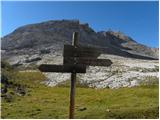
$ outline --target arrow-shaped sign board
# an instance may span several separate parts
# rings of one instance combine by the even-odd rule
[[[84,65],[72,65],[74,64],[70,65],[72,64],[68,65],[57,65],[47,64],[44,64],[40,65],[38,69],[43,72],[54,72],[69,73],[75,72],[78,73],[86,73],[86,66]]]
[[[69,45],[64,45],[63,56],[64,57],[89,57],[96,58],[101,54],[100,50],[97,49],[92,47],[77,47]]]
[[[79,65],[94,66],[110,66],[112,64],[111,60],[107,59],[99,59],[89,58],[85,57],[87,58],[83,57],[79,58],[80,57],[66,57],[63,59],[63,63],[66,64],[74,64]]]

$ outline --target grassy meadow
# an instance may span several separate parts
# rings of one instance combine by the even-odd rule
[[[104,118],[145,118],[158,118],[159,112],[159,103],[158,96],[159,94],[158,85],[145,85],[138,87],[129,88],[111,89],[98,89],[88,88],[83,86],[77,85],[76,91],[75,108],[75,118],[82,118],[80,119],[86,118],[90,119],[99,118],[103,119]],[[17,72],[19,71],[11,73],[13,77],[10,77],[9,82],[13,84],[9,86],[6,94],[10,95],[10,100],[2,97],[1,110],[1,118],[6,118],[10,119],[15,118],[24,119],[31,118],[49,118],[47,119],[54,118],[68,118],[69,104],[69,86],[67,85],[52,87],[48,87],[41,83],[46,78],[43,74],[39,72]],[[20,96],[14,92],[14,85],[19,84],[25,88],[26,94],[22,96]],[[2,83],[0,87],[3,87]]]

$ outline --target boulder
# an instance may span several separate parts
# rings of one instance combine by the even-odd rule
[[[27,63],[33,62],[41,60],[41,57],[40,57],[36,55],[32,56],[24,61]]]

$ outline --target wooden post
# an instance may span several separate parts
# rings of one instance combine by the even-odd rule
[[[73,46],[77,47],[78,45],[78,40],[79,36],[78,32],[74,32],[72,38],[72,46]]]
[[[73,72],[71,74],[71,79],[70,94],[70,106],[69,110],[70,108],[69,113],[69,119],[74,119],[74,111],[75,97],[75,93],[76,79],[76,73],[73,69]],[[78,46],[78,32],[75,32],[73,33],[72,44],[75,48],[76,47]],[[77,63],[72,63],[75,64]]]

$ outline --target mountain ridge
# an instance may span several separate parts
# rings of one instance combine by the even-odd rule
[[[72,33],[76,31],[80,33],[80,39],[79,41],[80,45],[101,47],[102,48],[106,48],[106,50],[104,50],[106,54],[114,54],[127,57],[130,57],[143,59],[143,57],[138,57],[140,56],[144,56],[144,59],[158,59],[158,52],[159,48],[153,48],[137,43],[136,41],[120,32],[116,32],[109,30],[110,31],[105,31],[95,32],[91,27],[90,28],[88,23],[81,24],[79,20],[52,20],[48,21],[34,24],[25,25],[21,27],[18,28],[11,33],[7,35],[2,38],[2,50],[10,51],[15,50],[19,50],[27,48],[28,49],[37,49],[37,47],[41,47],[43,45],[50,45],[48,44],[55,46],[55,44],[60,45],[62,48],[63,44],[71,44],[72,34]],[[110,51],[112,52],[107,52]]]

